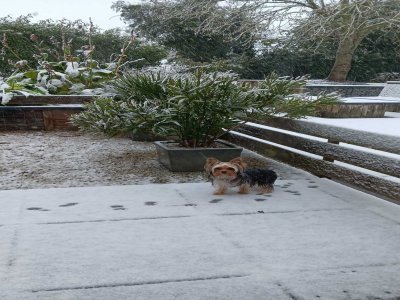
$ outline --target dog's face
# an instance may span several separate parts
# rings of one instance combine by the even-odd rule
[[[243,172],[243,170],[245,166],[245,164],[240,157],[230,160],[232,161],[226,162],[221,162],[218,160],[212,157],[208,158],[207,159],[205,169],[208,172],[214,177],[216,178],[230,180],[236,178],[239,173]]]

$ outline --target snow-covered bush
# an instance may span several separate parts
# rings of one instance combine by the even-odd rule
[[[149,72],[125,74],[116,80],[113,85],[117,95],[114,99],[99,99],[87,105],[84,112],[74,115],[72,119],[73,123],[84,130],[105,133],[111,135],[128,132],[141,135],[150,134],[166,137],[173,137],[181,145],[185,147],[206,147],[212,145],[215,140],[225,132],[248,120],[253,120],[279,114],[291,118],[297,118],[305,116],[321,106],[335,103],[337,97],[333,95],[321,95],[315,99],[303,95],[293,94],[295,90],[301,87],[306,82],[302,79],[280,78],[274,74],[269,75],[259,89],[253,89],[248,85],[239,83],[236,77],[215,72],[210,74],[200,69],[192,73],[177,74],[153,73]]]
[[[28,60],[21,58],[19,49],[13,49],[12,39],[8,38],[8,32],[3,34],[0,38],[0,58],[5,59],[12,64],[14,72],[7,78],[0,79],[0,96],[2,104],[6,104],[14,95],[40,95],[55,94],[60,95],[72,94],[95,95],[110,95],[109,82],[118,77],[125,68],[142,65],[145,58],[136,58],[138,54],[146,57],[146,51],[151,53],[152,59],[161,55],[154,48],[136,42],[135,35],[125,36],[125,41],[119,45],[118,52],[112,54],[109,58],[109,62],[104,63],[94,60],[98,50],[92,40],[99,35],[90,20],[89,24],[79,25],[75,30],[80,30],[85,38],[75,37],[86,44],[77,47],[74,37],[68,38],[66,33],[70,33],[71,28],[65,29],[63,23],[58,27],[61,33],[61,37],[49,37],[52,48],[44,39],[33,33],[28,36],[29,46],[32,52]],[[121,43],[121,36],[109,33],[104,35],[112,37],[108,42],[113,43],[117,40]],[[29,25],[28,19],[24,21],[22,29]],[[132,48],[134,44],[138,52],[136,54]],[[109,47],[114,49],[116,45],[113,44]],[[32,63],[32,56],[36,61]],[[99,45],[103,48],[107,45]],[[100,52],[104,49],[98,48]],[[74,51],[74,47],[79,48]],[[146,61],[144,65],[150,63]]]
[[[0,80],[1,89],[0,94],[4,105],[6,95],[36,95],[59,94],[80,94],[85,90],[84,94],[88,94],[90,90],[104,88],[103,84],[112,80],[115,76],[112,70],[100,67],[96,64],[91,66],[85,61],[80,63],[76,62],[61,61],[59,62],[42,62],[36,70],[30,69],[24,70],[22,69],[5,79]]]

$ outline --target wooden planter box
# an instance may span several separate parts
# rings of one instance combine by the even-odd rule
[[[204,171],[204,167],[207,157],[214,157],[222,161],[228,161],[241,155],[242,148],[227,142],[218,140],[219,147],[215,148],[189,148],[179,147],[175,142],[169,141],[159,141],[155,142],[158,158],[161,163],[171,171],[180,172]]]

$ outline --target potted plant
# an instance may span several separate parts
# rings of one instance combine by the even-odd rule
[[[114,87],[118,96],[114,99],[97,100],[87,105],[86,111],[73,117],[73,122],[83,129],[111,134],[130,132],[137,134],[145,133],[169,139],[155,142],[160,162],[172,171],[199,171],[203,169],[206,157],[212,156],[222,160],[229,160],[240,155],[242,149],[219,139],[222,135],[249,120],[282,113],[291,118],[305,116],[319,106],[334,103],[335,97],[331,95],[322,95],[312,100],[303,95],[292,95],[291,91],[305,85],[305,78],[290,79],[280,78],[275,74],[269,75],[257,90],[248,85],[239,83],[236,77],[230,74],[213,73],[209,74],[198,68],[194,73],[177,74],[153,73],[140,73],[126,74],[114,82]]]
[[[203,170],[206,158],[212,156],[225,162],[241,155],[242,148],[220,140],[219,139],[226,131],[240,124],[251,104],[252,98],[243,86],[236,84],[235,77],[218,75],[218,73],[208,74],[198,69],[194,74],[188,74],[183,77],[175,78],[169,82],[169,88],[170,93],[166,106],[160,110],[153,130],[161,135],[173,137],[173,140],[155,142],[156,147],[160,162],[172,171],[199,171]]]

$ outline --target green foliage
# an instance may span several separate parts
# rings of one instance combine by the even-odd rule
[[[5,92],[19,94],[76,94],[85,89],[91,89],[101,87],[104,82],[107,82],[116,76],[111,70],[104,69],[100,69],[96,61],[90,60],[80,63],[63,61],[57,62],[48,62],[39,66],[37,70],[28,69],[27,71],[21,70],[6,79],[7,87],[5,87]]]
[[[265,75],[274,72],[282,76],[298,77],[307,74],[310,78],[319,79],[323,79],[327,77],[335,61],[335,50],[337,47],[336,42],[329,40],[322,42],[317,52],[312,46],[317,42],[310,38],[308,41],[278,40],[272,40],[261,49],[258,54],[252,57],[244,56],[235,56],[223,64],[219,63],[221,70],[232,70],[242,78],[251,79],[263,79]],[[351,71],[348,76],[348,81],[358,81],[362,82],[375,81],[375,78],[381,73],[396,73],[400,72],[400,32],[385,31],[381,31],[367,36],[356,50],[353,58]]]
[[[328,80],[339,81],[345,81],[349,79],[348,75],[351,69],[353,69],[353,78],[358,75],[359,71],[352,65],[356,62],[360,63],[357,56],[360,54],[360,47],[367,37],[370,36],[387,32],[397,33],[400,19],[400,8],[398,0],[372,1],[368,0],[356,0],[352,1],[342,0],[328,3],[315,1],[310,2],[305,0],[310,6],[309,13],[302,18],[299,18],[297,22],[293,22],[294,26],[288,31],[293,40],[305,44],[309,44],[311,49],[315,52],[322,50],[327,58],[329,52],[334,51],[334,62],[328,76]],[[362,73],[370,72],[368,69],[364,69]]]
[[[210,75],[198,70],[192,75],[182,78],[175,79],[169,83],[170,95],[168,101],[168,105],[163,109],[158,122],[154,128],[158,134],[170,136],[177,136],[182,146],[190,147],[201,147],[210,146],[218,137],[224,133],[224,128],[228,129],[233,127],[241,122],[241,117],[245,117],[246,111],[251,104],[251,99],[247,93],[240,86],[236,85],[233,77],[219,76],[215,73]]]
[[[260,6],[251,6],[247,1],[236,1],[239,6],[243,4],[242,14],[237,14],[227,6],[218,6],[218,1],[206,1],[181,0],[177,1],[148,1],[135,5],[130,5],[123,1],[117,1],[114,7],[133,28],[149,39],[158,41],[167,47],[176,50],[178,59],[190,60],[195,63],[212,63],[218,71],[232,70],[242,78],[251,79],[262,79],[271,72],[295,77],[309,74],[311,78],[327,78],[335,61],[336,51],[339,45],[339,36],[348,36],[341,31],[347,29],[349,34],[361,30],[362,41],[354,53],[351,69],[346,80],[353,81],[368,81],[376,77],[379,72],[400,72],[399,31],[395,29],[396,21],[390,22],[381,21],[386,17],[393,16],[399,9],[396,1],[351,1],[347,9],[344,1],[340,1],[344,5],[343,12],[337,2],[318,8],[319,2],[303,1],[315,6],[319,13],[311,13],[308,18],[301,18],[296,27],[286,28],[288,35],[281,36],[282,39],[267,41],[266,47],[254,47],[257,33],[253,30],[242,30],[244,23],[248,28],[253,28],[247,12],[264,5],[265,11],[276,6],[266,1],[259,1]],[[218,26],[206,32],[202,28],[207,25],[211,18]],[[346,23],[350,20],[363,21],[356,26]],[[285,12],[284,6],[289,2],[284,0],[278,10]],[[258,14],[261,19],[263,15],[263,9],[259,9]],[[361,5],[360,15],[357,15],[357,5]],[[184,10],[188,6],[193,7],[192,11]],[[292,38],[289,42],[283,39],[289,36]],[[236,35],[237,39],[229,39],[232,35]],[[371,33],[364,37],[364,31]],[[301,0],[292,5],[301,4]],[[258,11],[252,11],[256,17]],[[201,6],[207,7],[202,11]],[[211,9],[213,4],[216,9]],[[391,27],[385,26],[392,23]],[[236,20],[233,16],[238,16]]]
[[[374,81],[376,77],[378,77],[380,73],[396,73],[400,72],[400,31],[392,31],[386,30],[384,31],[379,31],[368,35],[360,45],[353,56],[352,67],[348,75],[349,80],[358,81]]]
[[[216,59],[223,59],[227,58],[232,54],[244,54],[253,55],[253,49],[254,37],[251,31],[236,39],[228,39],[226,32],[215,32],[209,33],[198,30],[199,28],[213,12],[218,14],[218,16],[221,20],[228,19],[234,20],[233,25],[229,27],[229,32],[235,32],[244,23],[251,23],[251,19],[246,16],[245,11],[241,12],[234,12],[218,7],[217,1],[213,4],[207,0],[200,0],[197,4],[201,6],[201,1],[206,5],[211,5],[215,6],[206,13],[203,12],[201,16],[183,16],[179,13],[185,10],[188,4],[188,0],[181,0],[172,2],[156,2],[136,4],[132,5],[119,0],[114,4],[114,8],[121,13],[121,16],[127,23],[131,23],[131,27],[145,37],[158,42],[168,48],[173,49],[177,52],[178,56],[197,62],[211,62]]]
[[[38,60],[47,61],[65,61],[68,55],[75,57],[80,61],[84,60],[85,50],[93,50],[93,54],[100,65],[112,62],[121,54],[121,50],[128,37],[118,29],[109,30],[102,32],[94,25],[80,21],[59,21],[45,20],[33,23],[30,16],[22,16],[15,19],[8,17],[0,18],[0,33],[2,41],[0,52],[0,76],[7,76],[16,71],[15,62],[22,60],[26,60],[29,67],[33,69],[37,66]],[[167,54],[164,48],[153,44],[145,44],[135,41],[135,43],[126,51],[124,61],[138,61],[129,65],[130,67],[141,68],[146,66],[157,65]],[[88,49],[91,43],[94,49]]]
[[[382,72],[384,73],[379,73],[376,75],[378,76],[371,80],[374,82],[377,82],[384,83],[388,81],[400,81],[400,73],[394,72]]]
[[[169,93],[168,82],[171,78],[168,76],[160,74],[162,72],[154,73],[125,73],[120,77],[112,84],[117,94],[117,98],[120,98],[126,100],[132,100],[139,103],[143,103],[147,100],[163,100],[167,98]]]
[[[328,94],[322,93],[316,97],[312,97],[307,94],[303,93],[304,86],[308,77],[302,77],[293,78],[285,77],[279,77],[276,73],[272,73],[267,76],[258,89],[252,91],[255,97],[254,106],[252,117],[257,118],[264,118],[268,116],[272,116],[279,115],[287,118],[294,119],[312,115],[320,108],[327,105],[332,105],[338,101],[338,95],[334,94]]]
[[[14,72],[7,78],[0,81],[1,89],[5,95],[1,98],[4,105],[15,94],[79,94],[82,90],[95,89],[95,93],[102,93],[101,87],[118,76],[122,69],[129,66],[138,68],[160,63],[160,59],[166,56],[166,52],[161,48],[150,44],[142,45],[132,37],[125,36],[118,30],[109,30],[102,33],[91,23],[85,24],[79,21],[73,22],[67,21],[55,22],[48,20],[37,23],[31,23],[29,16],[14,20],[8,17],[0,19],[0,29],[3,33],[1,41],[2,47],[0,69],[3,73]]]
[[[215,73],[211,75],[197,70],[194,74],[187,74],[183,76],[154,74],[127,74],[115,81],[114,86],[119,95],[112,105],[107,101],[107,106],[101,105],[96,101],[88,106],[86,111],[74,117],[73,122],[83,129],[91,131],[95,128],[104,133],[115,134],[115,128],[122,128],[119,132],[151,133],[162,136],[175,136],[185,147],[195,147],[208,146],[220,135],[224,132],[223,128],[230,128],[240,122],[239,116],[243,116],[249,105],[250,98],[241,87],[235,84],[234,78],[219,76]],[[113,111],[111,115],[102,108],[107,108]],[[114,118],[116,109],[118,112],[119,119]],[[120,126],[122,121],[125,126]]]
[[[82,129],[91,132],[100,132],[111,136],[123,133],[155,134],[154,127],[161,112],[166,106],[166,99],[169,94],[169,77],[161,75],[161,73],[155,73],[144,74],[137,72],[132,74],[127,72],[112,83],[117,95],[114,100],[108,99],[99,99],[87,105],[85,111],[72,117],[72,121]]]
[[[85,112],[81,114],[74,114],[71,118],[72,121],[81,128],[84,128],[87,132],[96,133],[103,133],[111,136],[116,135],[124,131],[127,126],[121,122],[120,114],[122,109],[121,105],[122,103],[114,101],[112,98],[99,98],[93,102],[85,105]]]
[[[311,36],[306,40],[297,38],[294,33],[289,40],[285,40],[277,41],[277,47],[267,54],[263,54],[268,61],[277,61],[282,60],[283,64],[280,67],[284,67],[286,61],[289,67],[286,72],[279,71],[279,66],[275,70],[279,74],[295,76],[300,76],[305,74],[309,74],[311,78],[316,78],[321,79],[327,77],[335,61],[336,50],[338,47],[338,42],[333,39],[327,39],[322,40]],[[348,81],[354,81],[367,82],[375,78],[379,73],[388,72],[400,72],[400,32],[387,29],[374,32],[366,36],[357,48],[353,56],[351,68],[347,78]]]
[[[291,118],[298,118],[312,113],[321,106],[334,103],[338,98],[333,95],[321,95],[316,99],[303,95],[298,94],[304,85],[306,78],[279,78],[276,74],[272,74],[266,78],[259,89],[253,89],[249,86],[238,84],[235,77],[223,75],[219,73],[208,74],[201,70],[196,70],[193,74],[171,75],[156,73],[142,73],[128,74],[116,80],[114,85],[119,94],[116,99],[99,100],[87,105],[86,111],[73,117],[72,121],[83,130],[103,132],[110,135],[126,132],[132,132],[142,134],[150,133],[160,136],[175,138],[183,147],[202,147],[209,146],[227,130],[231,130],[243,122],[278,114]]]

